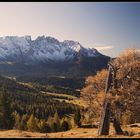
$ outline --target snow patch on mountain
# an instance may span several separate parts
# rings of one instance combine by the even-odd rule
[[[0,37],[0,58],[1,62],[3,59],[4,61],[8,60],[15,61],[27,61],[25,62],[33,61],[31,62],[41,61],[45,62],[50,60],[53,61],[65,61],[74,59],[76,55],[82,55],[88,57],[96,57],[103,54],[100,54],[96,49],[92,48],[93,49],[88,48],[84,48],[79,42],[70,40],[66,40],[62,42],[61,42],[56,39],[52,37],[39,36],[34,40],[31,39],[31,36],[25,36],[21,37],[15,36],[7,36],[5,37]]]

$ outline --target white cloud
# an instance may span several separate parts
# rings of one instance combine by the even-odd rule
[[[111,45],[99,44],[95,44],[94,46],[96,47],[93,47],[99,51],[107,50],[112,49],[115,47]]]

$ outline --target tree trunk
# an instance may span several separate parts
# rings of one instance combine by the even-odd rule
[[[105,106],[104,106],[101,118],[101,124],[99,125],[99,129],[98,134],[101,135],[108,135],[109,133],[109,125],[110,111],[110,103],[106,102],[105,101]]]
[[[117,135],[123,135],[123,132],[121,128],[120,123],[117,118],[114,118],[113,125],[115,129],[115,131]]]

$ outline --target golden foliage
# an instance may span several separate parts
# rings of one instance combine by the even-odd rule
[[[109,94],[108,94],[107,98],[110,102],[112,105],[112,111],[117,115],[123,118],[124,118],[123,114],[128,114],[128,112],[132,112],[130,113],[134,115],[128,115],[133,121],[130,120],[129,122],[138,121],[136,120],[138,117],[134,119],[134,116],[139,116],[140,114],[140,50],[133,49],[130,49],[126,50],[116,58],[111,61],[111,65],[116,68],[117,72],[116,73],[115,80],[117,81],[117,85],[111,89]],[[103,70],[99,72],[94,76],[91,76],[87,77],[85,84],[86,85],[81,92],[81,96],[85,101],[86,99],[90,112],[92,112],[98,116],[99,116],[100,111],[103,104],[104,99],[104,95],[105,83],[107,75],[107,70]]]
[[[86,85],[81,91],[81,96],[87,103],[88,109],[89,113],[93,115],[94,117],[96,116],[99,120],[100,112],[104,98],[105,94],[104,95],[105,84],[107,73],[107,72],[104,68],[102,71],[98,72],[95,76],[91,76],[87,77],[85,84]]]

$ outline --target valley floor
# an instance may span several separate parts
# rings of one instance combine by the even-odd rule
[[[14,130],[0,131],[0,138],[14,138],[29,137],[36,138],[34,137],[39,138],[95,138],[100,137],[97,135],[98,129],[96,128],[74,128],[70,130],[65,132],[50,133],[46,133],[30,132],[18,130]],[[140,124],[136,124],[136,127],[134,124],[133,127],[130,127],[130,125],[124,126],[122,126],[123,131],[128,131],[129,135],[124,136],[120,135],[121,136],[117,136],[114,134],[114,130],[111,125],[110,130],[110,134],[111,135],[105,137],[112,138],[114,137],[120,138],[118,137],[131,138],[140,138]],[[105,136],[102,136],[103,139]]]

